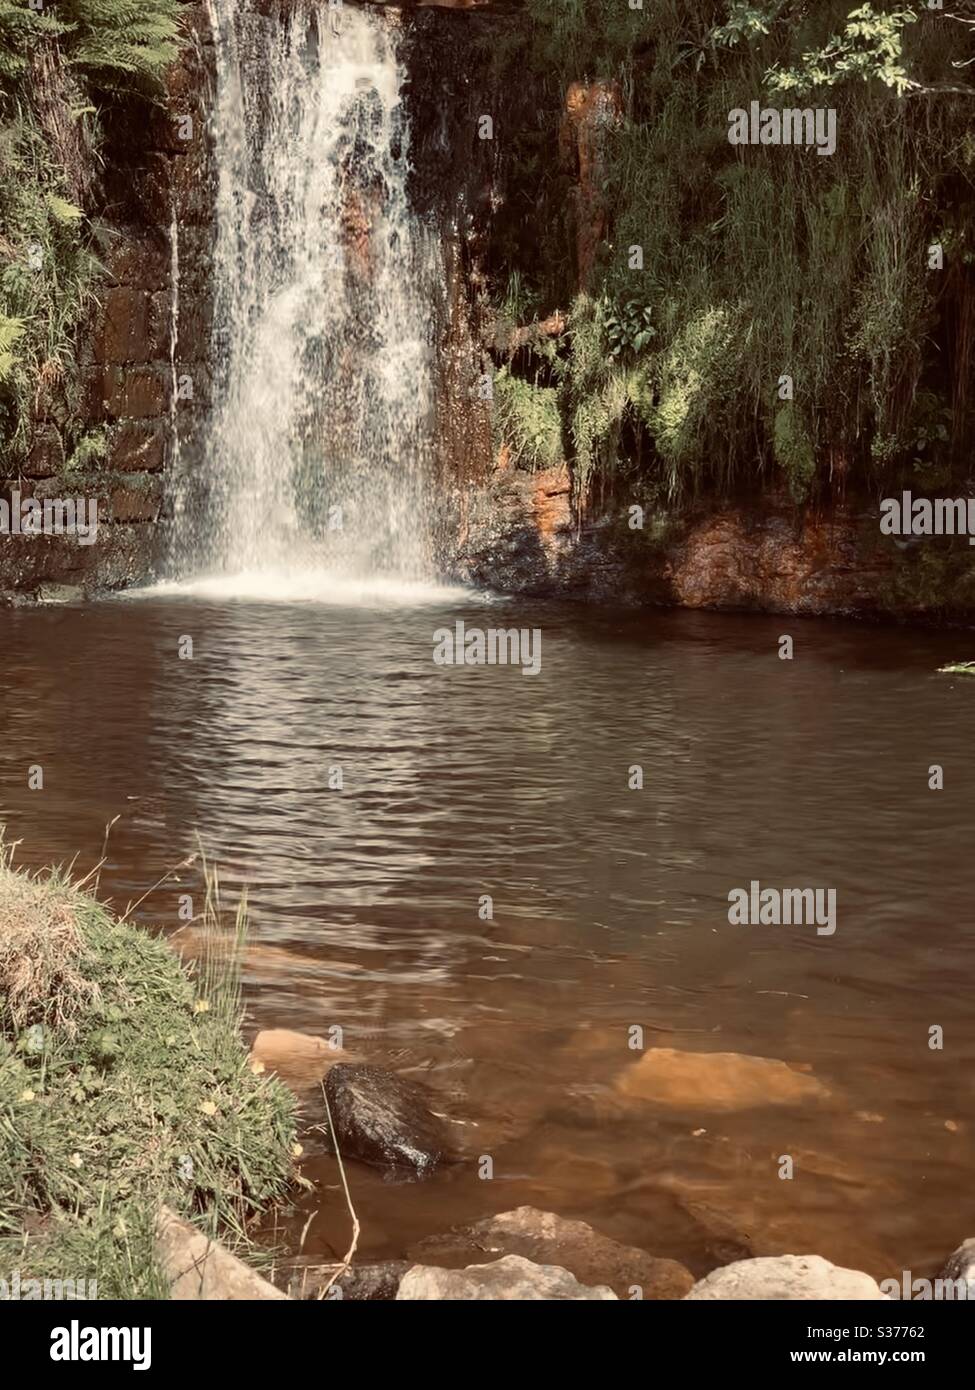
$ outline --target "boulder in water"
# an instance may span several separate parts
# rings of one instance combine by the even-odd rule
[[[335,1136],[341,1155],[381,1167],[409,1170],[423,1176],[452,1155],[446,1123],[430,1109],[428,1093],[418,1085],[372,1065],[339,1063],[328,1072],[325,1090]]]
[[[397,1295],[397,1301],[435,1300],[440,1301],[472,1301],[495,1300],[524,1301],[563,1300],[576,1301],[591,1300],[616,1300],[616,1295],[606,1286],[589,1287],[580,1283],[566,1270],[557,1266],[536,1264],[519,1256],[511,1255],[488,1264],[472,1265],[460,1270],[452,1270],[420,1265],[412,1266],[403,1277]]]
[[[649,1300],[682,1299],[695,1282],[687,1268],[673,1260],[655,1257],[637,1248],[625,1246],[597,1231],[583,1221],[573,1220],[529,1206],[524,1206],[419,1242],[407,1252],[411,1258],[425,1263],[458,1267],[483,1254],[517,1255],[537,1263],[562,1267],[585,1285],[608,1285],[620,1299],[644,1298]]]
[[[755,1301],[884,1300],[886,1296],[873,1278],[864,1272],[841,1268],[818,1256],[783,1255],[775,1257],[746,1259],[715,1270],[696,1284],[686,1296],[686,1300],[704,1301],[723,1300]]]

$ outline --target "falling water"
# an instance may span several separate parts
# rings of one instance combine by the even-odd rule
[[[215,258],[214,399],[202,468],[177,481],[174,569],[181,575],[208,573],[225,592],[273,580],[305,596],[323,578],[340,585],[432,579],[430,440],[432,432],[432,307],[441,280],[436,245],[410,212],[407,194],[409,134],[401,96],[404,75],[396,56],[398,22],[395,15],[297,0],[279,9],[231,0],[208,0],[216,43],[217,94],[214,133],[218,184]]]
[[[180,443],[178,407],[179,401],[178,391],[179,383],[178,358],[180,305],[179,225],[176,208],[175,191],[172,198],[170,230],[170,274],[171,296],[170,321],[170,359],[171,381],[170,408],[170,432],[172,444],[171,467],[178,474],[180,459]]]

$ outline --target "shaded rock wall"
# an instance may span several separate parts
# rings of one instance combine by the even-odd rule
[[[105,448],[80,467],[67,469],[65,420],[40,418],[26,465],[3,485],[8,499],[15,488],[23,498],[96,498],[99,524],[96,542],[82,546],[74,535],[0,537],[0,590],[17,597],[43,596],[50,585],[73,585],[87,592],[128,585],[150,576],[158,565],[165,471],[172,465],[177,429],[185,463],[199,458],[202,423],[208,404],[213,180],[207,122],[212,66],[212,38],[203,4],[186,5],[186,43],[168,75],[165,100],[157,107],[131,102],[114,109],[105,124],[101,173],[92,179],[86,201],[96,229],[96,251],[105,271],[95,287],[96,303],[78,338],[79,409],[70,433],[104,441]],[[178,227],[178,298],[174,291],[173,223]]]
[[[663,522],[647,512],[644,529],[630,529],[628,504],[621,504],[580,520],[571,503],[571,476],[566,466],[532,474],[511,467],[503,452],[488,479],[473,491],[451,563],[456,578],[507,591],[588,600],[804,615],[970,624],[975,616],[975,601],[965,537],[940,539],[904,546],[879,533],[876,508],[850,506],[822,513],[794,508],[785,497],[705,505]]]
[[[418,8],[406,14],[407,95],[413,130],[413,203],[437,230],[444,252],[447,287],[441,312],[439,442],[441,490],[447,500],[441,562],[453,577],[502,590],[573,598],[822,615],[970,621],[975,617],[975,595],[958,546],[942,542],[902,549],[879,534],[877,503],[852,499],[827,514],[795,508],[786,497],[765,494],[733,503],[704,501],[679,517],[646,514],[643,530],[630,530],[627,509],[640,495],[594,503],[582,514],[575,505],[571,461],[535,474],[514,465],[496,429],[491,402],[481,399],[480,384],[519,342],[519,332],[564,332],[565,321],[557,314],[538,329],[509,331],[494,320],[486,292],[486,279],[504,275],[497,253],[498,225],[539,216],[515,191],[508,132],[514,129],[550,130],[551,158],[571,174],[569,225],[574,228],[577,284],[583,287],[607,225],[601,190],[601,140],[618,119],[620,94],[611,84],[571,84],[562,111],[539,112],[529,73],[517,91],[500,81],[490,56],[520,22],[516,6],[493,5],[473,14]],[[477,122],[486,113],[494,120],[494,139],[480,140]]]

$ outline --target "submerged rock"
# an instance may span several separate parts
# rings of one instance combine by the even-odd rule
[[[767,1301],[862,1300],[879,1301],[887,1298],[873,1278],[864,1272],[841,1268],[818,1256],[784,1255],[743,1260],[716,1270],[698,1282],[686,1296],[686,1300],[740,1300]]]
[[[793,1104],[828,1098],[830,1091],[814,1077],[796,1070],[780,1060],[733,1053],[696,1053],[667,1048],[649,1049],[617,1078],[616,1090],[625,1096],[689,1110],[710,1111],[729,1111],[776,1104]]]
[[[346,1054],[340,1049],[334,1048],[324,1039],[288,1029],[270,1029],[259,1032],[255,1038],[250,1053],[251,1066],[275,1072],[285,1084],[295,1090],[309,1087],[319,1082],[331,1067],[340,1062]]]
[[[693,1286],[694,1278],[684,1266],[672,1260],[655,1257],[637,1248],[625,1246],[598,1232],[583,1221],[569,1219],[529,1206],[524,1206],[419,1242],[407,1253],[416,1260],[456,1268],[485,1253],[520,1256],[537,1263],[562,1267],[585,1285],[608,1285],[620,1299],[681,1299]]]
[[[616,1300],[616,1294],[606,1286],[589,1287],[580,1283],[565,1269],[557,1266],[536,1264],[519,1256],[511,1255],[488,1264],[472,1265],[458,1271],[415,1264],[404,1275],[397,1294],[397,1301],[431,1300],[444,1301],[506,1300],[515,1301],[567,1300]]]
[[[446,1124],[429,1109],[427,1092],[419,1086],[373,1065],[340,1063],[328,1072],[325,1089],[338,1146],[343,1157],[353,1157],[375,1166],[408,1169],[423,1175],[452,1156]]]

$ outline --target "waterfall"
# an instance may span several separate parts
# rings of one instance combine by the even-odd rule
[[[214,392],[201,467],[176,478],[173,571],[221,576],[229,592],[235,575],[285,575],[301,589],[311,574],[347,580],[422,580],[433,578],[431,466],[434,307],[443,282],[435,239],[412,214],[408,203],[409,133],[402,97],[404,74],[397,57],[398,16],[319,1],[208,0],[216,50],[216,95],[213,129],[217,181],[213,340]]]

